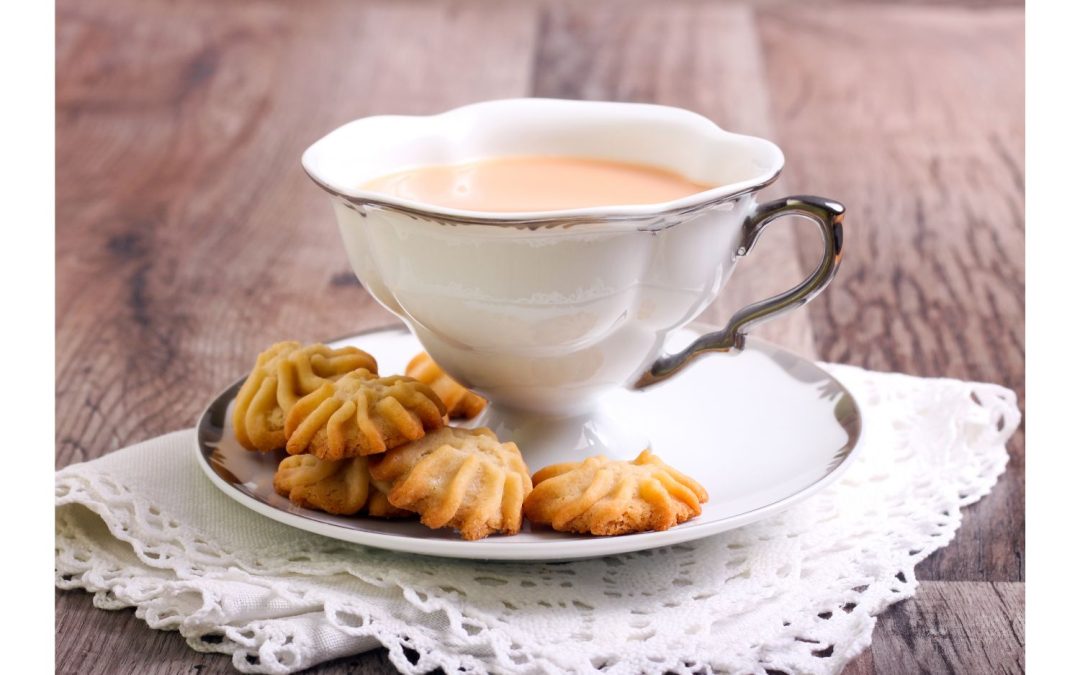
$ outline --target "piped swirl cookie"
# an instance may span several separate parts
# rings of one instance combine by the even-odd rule
[[[354,515],[366,509],[368,515],[380,517],[406,517],[414,514],[391,506],[385,495],[371,483],[367,457],[358,457],[339,460],[322,460],[311,454],[287,456],[280,464],[274,476],[273,489],[296,505],[339,515]]]
[[[431,528],[454,527],[465,540],[477,540],[494,533],[515,534],[521,529],[523,501],[533,487],[528,470],[515,443],[501,443],[489,429],[463,429],[446,427],[410,444],[389,451],[380,457],[372,459],[370,470],[372,478],[385,489],[391,505],[418,513],[423,524]]]
[[[602,456],[595,456],[582,461],[558,464],[543,468],[533,476],[534,489],[524,501],[524,514],[533,523],[550,525],[554,530],[599,535],[618,535],[651,530],[664,530],[701,514],[701,504],[709,500],[706,490],[693,479],[665,464],[648,450],[644,450],[634,461],[615,461]]]
[[[284,431],[287,438],[286,449],[290,454],[310,453],[322,459],[337,459],[375,454],[421,438],[428,432],[444,427],[445,407],[440,399],[428,386],[409,377],[396,376],[377,378],[362,369],[345,375],[333,382],[324,384],[295,403],[285,418]]]
[[[357,369],[364,369],[372,374],[377,372],[376,360],[369,354],[354,347],[331,348],[323,344],[315,344],[305,347],[294,340],[274,344],[259,355],[253,369],[239,391],[233,413],[233,425],[236,437],[240,444],[247,449],[267,452],[284,448],[286,444],[285,417],[296,402],[321,386]]]
[[[471,419],[480,413],[487,404],[486,399],[465,387],[445,373],[429,354],[421,352],[410,361],[406,369],[406,374],[430,386],[445,404],[448,416],[452,419]]]

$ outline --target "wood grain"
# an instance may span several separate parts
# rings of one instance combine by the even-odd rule
[[[90,596],[86,593],[56,591],[56,673],[67,675],[114,675],[118,673],[139,673],[143,675],[163,675],[179,673],[193,673],[228,672],[232,670],[227,657],[196,652],[189,648],[178,632],[151,630],[135,616],[134,610],[105,611],[94,608]]]
[[[876,672],[900,673],[925,672],[1024,673],[1024,584],[995,582],[928,582],[920,585],[916,602],[904,602],[881,617],[875,635],[891,635],[893,639],[875,640],[871,652]]]
[[[896,605],[878,619],[872,646],[849,664],[842,675],[869,675],[876,673],[1024,673],[1024,583],[993,582],[923,582],[914,598]]]
[[[803,353],[879,368],[1001,382],[1023,394],[1023,12],[1020,0],[961,0],[939,3],[846,0],[797,9],[779,0],[740,3],[532,0],[516,3],[458,0],[290,3],[281,1],[60,0],[57,10],[57,466],[87,459],[191,423],[208,397],[245,370],[258,347],[278,338],[319,339],[391,321],[355,281],[338,246],[326,198],[302,175],[297,157],[310,142],[346,119],[377,112],[428,113],[479,99],[529,95],[659,102],[696,109],[728,128],[775,138],[789,157],[784,182],[768,193],[811,192],[835,197],[849,204],[848,254],[835,287],[805,310],[768,326],[765,335]],[[969,510],[954,543],[919,566],[920,593],[880,617],[872,646],[845,673],[1018,671],[1023,665],[1022,582],[1024,578],[1023,433],[1011,443],[1012,463],[993,493]],[[129,611],[101,612],[86,594],[57,592],[57,673],[170,672],[233,673],[228,657],[194,653],[177,633],[151,631]],[[741,267],[708,318],[720,323],[736,305],[787,286],[815,261],[814,240],[779,222]],[[318,673],[391,673],[382,651],[313,668]]]
[[[324,195],[304,176],[297,160],[307,144],[346,120],[376,112],[429,113],[474,100],[527,95],[532,63],[533,10],[498,4],[418,4],[323,2],[314,11],[292,12],[284,4],[152,4],[120,1],[60,4],[58,70],[65,75],[58,89],[57,466],[82,460],[191,423],[209,394],[235,379],[264,345],[280,339],[318,340],[392,321],[353,280]],[[480,45],[469,36],[487,35]]]
[[[1023,16],[1018,12],[846,7],[816,11],[763,10],[759,18],[780,142],[788,157],[788,184],[794,191],[819,190],[840,196],[849,207],[845,262],[836,283],[808,309],[822,358],[877,369],[1000,383],[1024,395],[1024,283],[1023,62]],[[1023,429],[1010,442],[1011,467],[990,495],[968,510],[955,542],[919,566],[920,579],[1023,581],[1024,521]]]

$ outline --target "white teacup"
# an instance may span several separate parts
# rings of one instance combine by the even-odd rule
[[[672,376],[700,353],[739,351],[749,327],[808,302],[831,281],[841,258],[843,206],[831,200],[800,195],[757,205],[754,194],[777,178],[785,161],[780,149],[767,140],[726,132],[702,116],[682,109],[653,105],[537,99],[517,99],[478,103],[433,116],[376,116],[349,122],[313,144],[303,155],[304,170],[330,194],[348,256],[358,279],[379,302],[406,322],[427,351],[451,376],[488,398],[492,404],[479,422],[516,441],[532,465],[591,454],[634,455],[648,444],[630,421],[611,418],[597,406],[606,393],[618,387],[643,388]],[[365,191],[358,186],[373,178],[420,165],[447,164],[502,155],[579,156],[657,166],[718,187],[674,201],[652,205],[617,205],[559,211],[500,213],[455,210]],[[717,297],[741,256],[748,253],[769,221],[783,215],[805,216],[820,225],[825,251],[817,269],[794,289],[739,310],[724,329],[704,336],[679,353],[663,355],[666,335],[693,320]]]

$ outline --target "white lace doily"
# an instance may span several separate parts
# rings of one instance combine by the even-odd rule
[[[218,492],[195,465],[193,431],[173,433],[56,473],[56,585],[92,591],[98,608],[132,607],[153,628],[179,630],[194,650],[230,653],[238,671],[282,674],[382,645],[402,672],[521,673],[836,673],[870,643],[876,613],[915,592],[914,565],[950,540],[961,521],[960,508],[986,495],[1006,465],[1005,442],[1020,422],[1013,392],[997,386],[869,372],[852,367],[828,366],[857,396],[865,416],[865,448],[848,474],[828,490],[767,521],[692,543],[628,555],[561,564],[478,563],[393,554],[303,533],[250,512]]]

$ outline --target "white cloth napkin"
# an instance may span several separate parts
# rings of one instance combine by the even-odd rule
[[[865,449],[847,475],[826,491],[766,521],[689,544],[620,556],[562,564],[480,563],[395,554],[310,535],[256,515],[219,493],[195,464],[193,431],[175,432],[56,473],[56,585],[88,590],[101,609],[131,607],[153,628],[179,630],[193,649],[230,654],[238,671],[284,674],[383,645],[400,671],[421,674],[440,666],[447,672],[482,673],[602,672],[607,674],[729,672],[836,673],[870,643],[876,613],[916,592],[915,564],[949,541],[960,524],[961,508],[988,493],[1008,461],[1004,444],[1020,422],[1014,393],[998,386],[870,372],[847,366],[827,366],[857,396],[865,416]]]

